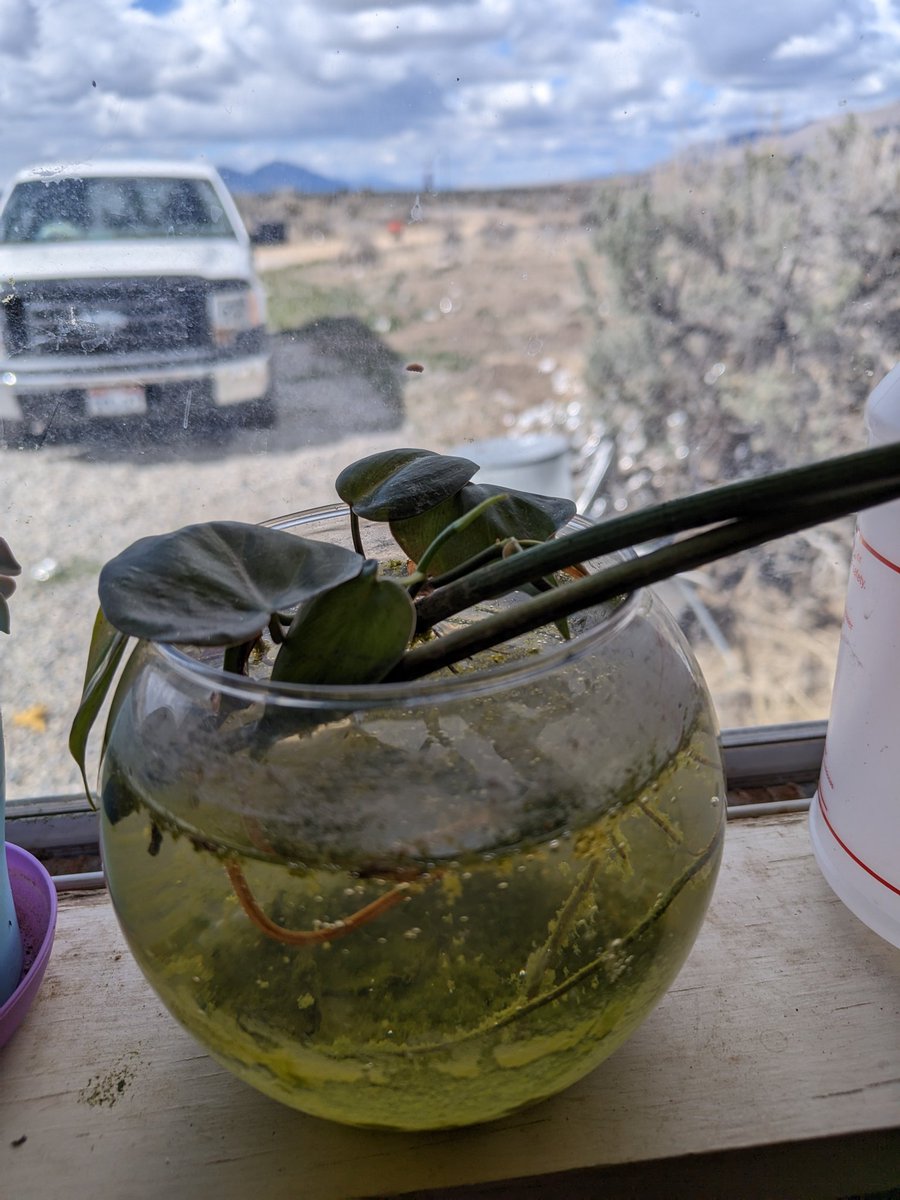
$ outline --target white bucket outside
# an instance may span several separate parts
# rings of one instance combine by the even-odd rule
[[[475,441],[454,447],[452,454],[471,459],[480,466],[473,481],[551,496],[573,499],[573,484],[570,460],[571,452],[568,440],[560,435],[535,435]]]

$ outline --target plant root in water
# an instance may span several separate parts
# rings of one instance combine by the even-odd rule
[[[225,863],[225,869],[235,893],[244,911],[250,919],[265,935],[286,945],[303,946],[327,943],[347,935],[394,907],[410,892],[411,884],[407,882],[399,883],[390,891],[345,918],[313,930],[290,930],[279,925],[268,917],[259,906],[238,864],[231,861]]]

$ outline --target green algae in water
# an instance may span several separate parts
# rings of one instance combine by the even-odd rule
[[[272,920],[289,929],[319,929],[349,916],[396,886],[396,873],[364,875],[332,864],[301,866],[202,842],[131,789],[117,768],[113,744],[105,768],[106,781],[115,783],[116,811],[103,820],[104,857],[113,901],[135,957],[167,1007],[217,1058],[254,1087],[305,1112],[351,1124],[413,1129],[460,1125],[491,1119],[560,1091],[605,1058],[643,1019],[668,987],[691,947],[711,893],[720,854],[725,805],[714,799],[722,784],[713,733],[698,726],[651,782],[596,820],[553,836],[439,863],[409,862],[416,874],[401,902],[342,938],[309,947],[289,947],[263,934],[245,913],[226,875],[223,858],[238,863],[259,905]]]

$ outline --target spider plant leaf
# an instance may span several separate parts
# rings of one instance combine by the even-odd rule
[[[79,768],[88,800],[93,804],[91,793],[86,774],[86,748],[90,731],[102,706],[128,641],[128,636],[111,625],[100,609],[95,621],[90,644],[81,700],[72,723],[69,736],[69,749]]]
[[[402,656],[412,636],[415,624],[414,606],[406,589],[392,580],[379,577],[376,562],[369,559],[357,577],[313,599],[298,611],[276,658],[272,672],[272,680],[314,684],[357,684],[378,682],[389,672]]]
[[[428,569],[434,576],[453,569],[495,543],[510,537],[523,541],[546,541],[575,514],[575,505],[569,500],[522,492],[493,485],[469,483],[438,506],[411,518],[390,523],[392,535],[412,560],[417,562],[442,530],[491,497],[504,496],[445,543],[430,559]]]
[[[357,576],[365,559],[344,547],[297,537],[284,531],[238,522],[212,522],[187,526],[172,533],[140,539],[108,563],[101,571],[99,586],[101,606],[108,621],[123,633],[149,640],[200,645],[231,645],[247,641],[265,628],[273,613],[294,607]]]
[[[338,494],[358,516],[375,521],[393,521],[415,517],[445,500],[469,482],[479,468],[476,463],[464,458],[442,455],[426,450],[405,448],[372,454],[348,466],[338,476],[335,485]]]

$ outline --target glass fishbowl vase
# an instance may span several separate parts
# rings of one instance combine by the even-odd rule
[[[461,1126],[493,1119],[555,1094],[592,1070],[627,1038],[660,1000],[682,965],[700,928],[718,869],[726,812],[715,713],[697,665],[671,617],[650,590],[643,590],[570,619],[567,640],[552,626],[443,673],[408,683],[334,688],[278,684],[222,671],[220,652],[141,643],[126,667],[113,702],[101,775],[103,855],[113,904],[136,961],[169,1011],[220,1063],[269,1096],[310,1114],[358,1126],[416,1130]],[[350,543],[346,510],[333,506],[270,522],[300,535]],[[407,567],[383,526],[363,526],[366,551],[389,571]]]

